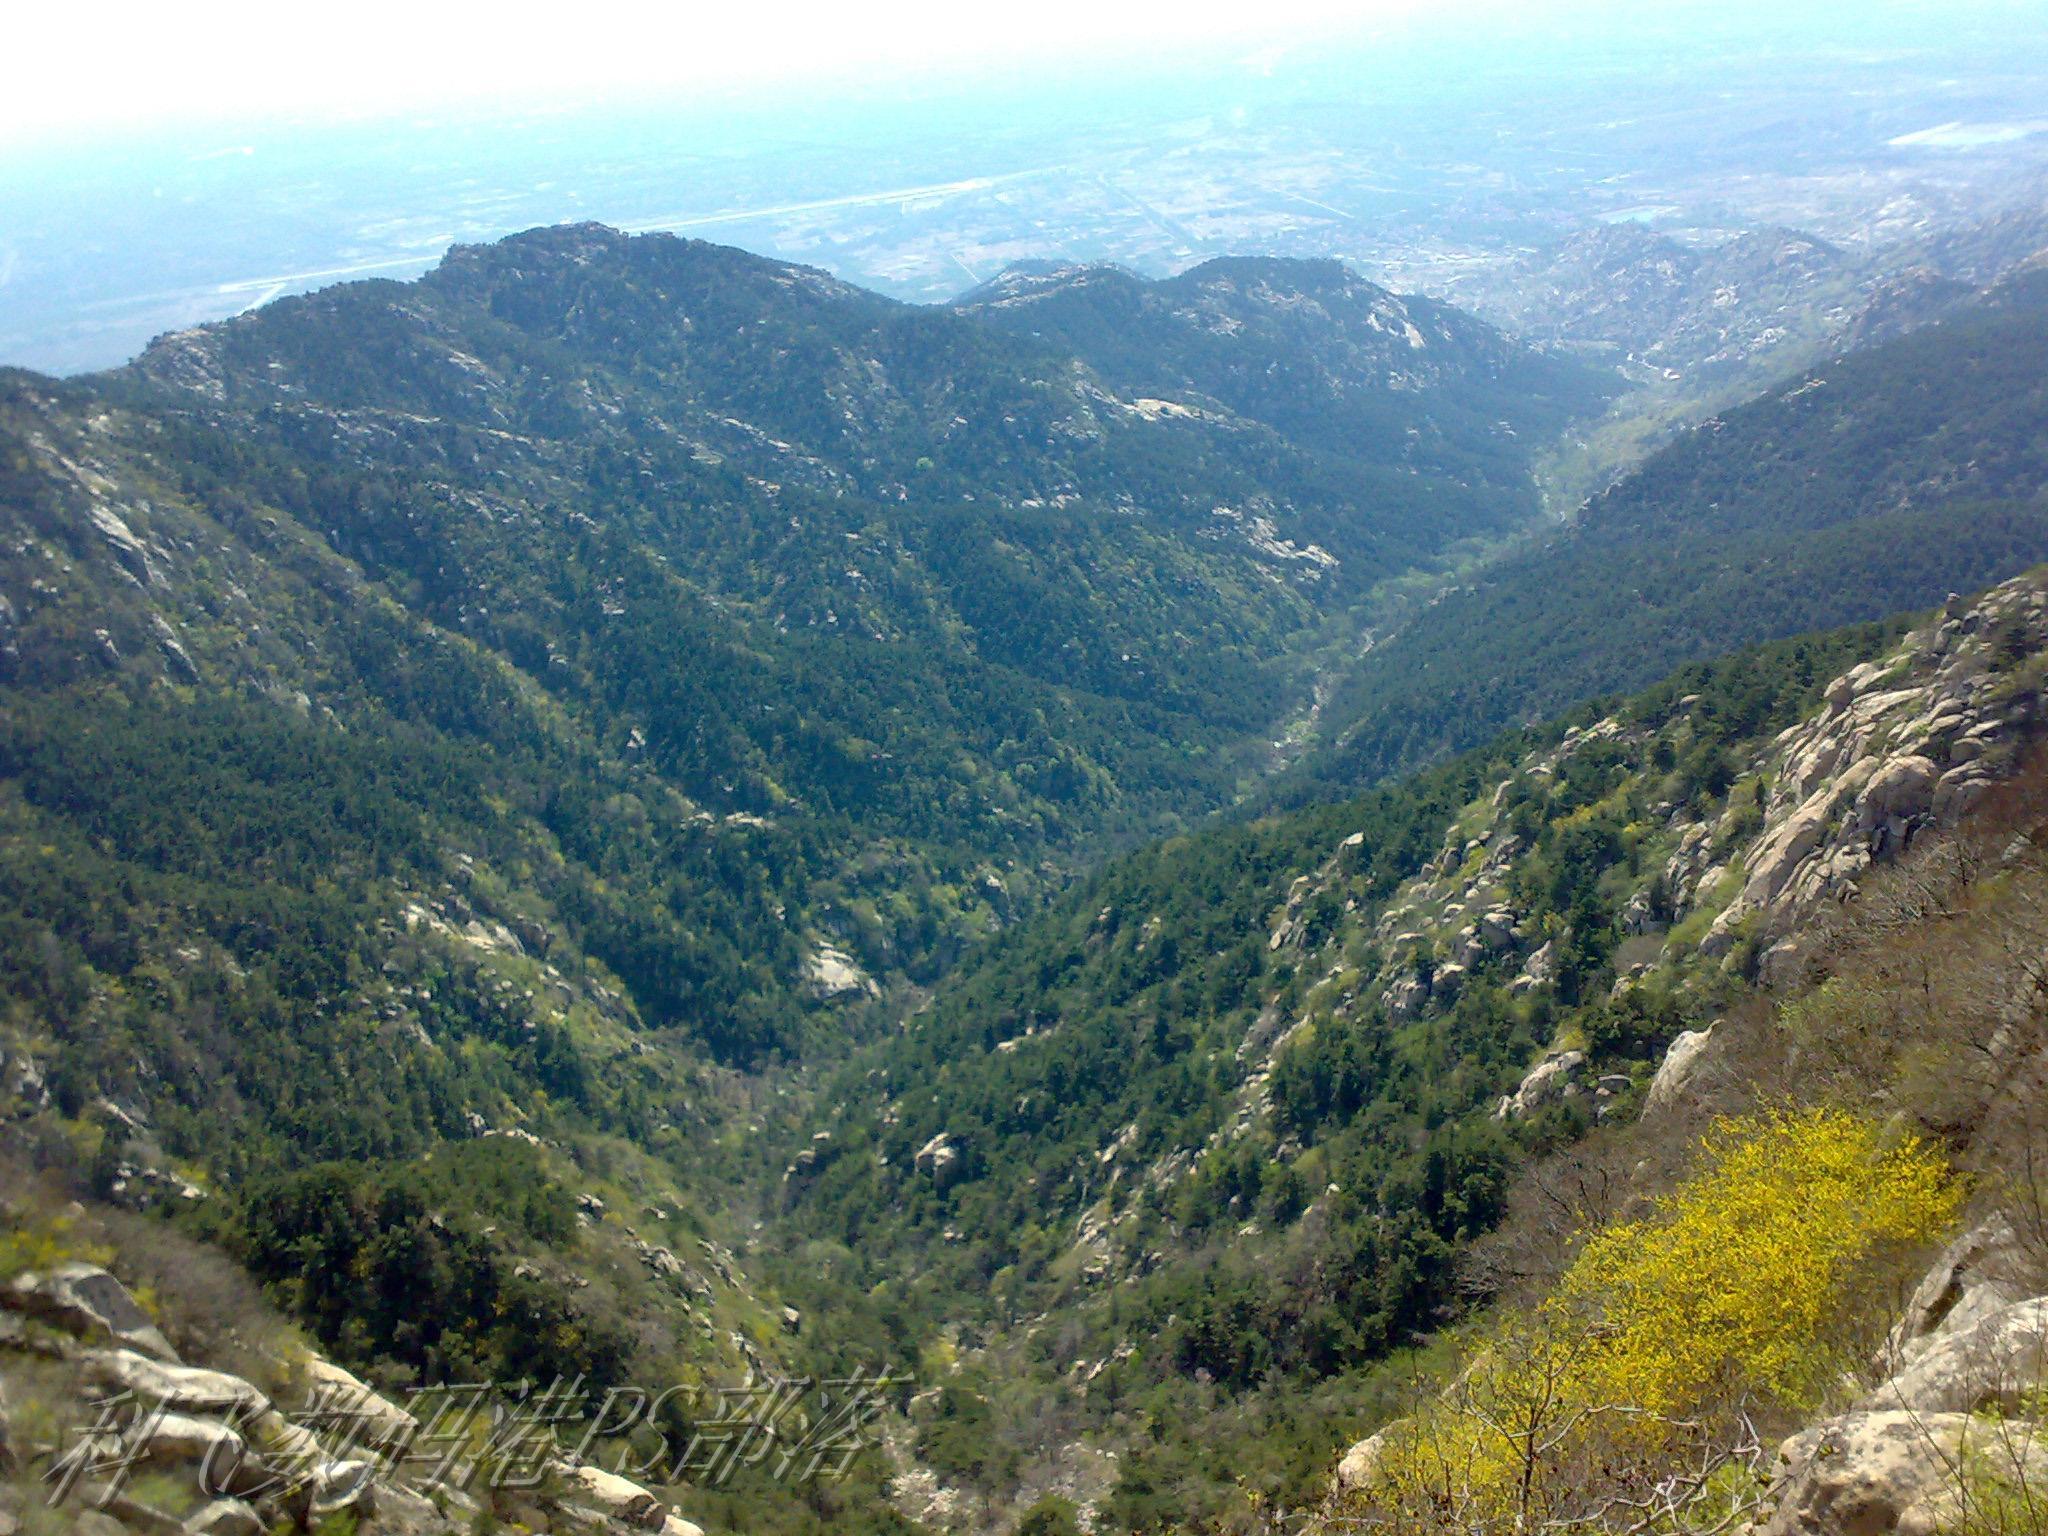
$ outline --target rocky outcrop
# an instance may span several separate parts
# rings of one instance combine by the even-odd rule
[[[2044,724],[2039,662],[2048,652],[2048,578],[2036,573],[2008,581],[1974,600],[1957,599],[1887,652],[1830,680],[1809,715],[1770,739],[1724,744],[1728,792],[1665,791],[1659,754],[1685,743],[1700,696],[1678,697],[1655,721],[1626,711],[1568,730],[1506,771],[1450,820],[1438,849],[1388,897],[1376,901],[1357,884],[1365,833],[1343,837],[1312,872],[1296,877],[1269,925],[1268,948],[1310,953],[1333,1015],[1348,1019],[1375,1005],[1396,1026],[1447,1011],[1477,985],[1504,985],[1513,998],[1537,998],[1559,984],[1566,956],[1583,952],[1558,912],[1518,914],[1532,828],[1528,814],[1587,757],[1630,764],[1613,794],[1631,800],[1632,836],[1647,856],[1610,898],[1617,930],[1611,1000],[1622,1005],[1639,987],[1649,1009],[1672,1009],[1681,1031],[1640,1101],[1646,1114],[1663,1114],[1703,1091],[1716,1052],[1707,1009],[1721,1010],[1714,967],[1739,967],[1773,989],[1799,983],[1824,959],[1834,909],[1855,899],[1873,867],[1896,859],[1927,832],[1953,823],[2020,763]],[[1580,1037],[1560,1034],[1551,1053],[1495,1104],[1505,1121],[1583,1092],[1597,1117],[1634,1103],[1635,1078],[1576,1082],[1586,1064],[1558,1060]],[[1304,1022],[1298,1016],[1262,1037],[1279,1041]]]
[[[69,1490],[50,1527],[104,1536],[259,1536],[262,1532],[350,1529],[362,1536],[457,1536],[486,1522],[488,1487],[413,1482],[437,1457],[406,1458],[422,1428],[416,1418],[344,1369],[315,1355],[293,1362],[288,1373],[304,1394],[284,1411],[256,1384],[236,1374],[183,1363],[118,1280],[97,1266],[72,1262],[22,1276],[6,1289],[0,1334],[0,1466],[58,1486],[66,1456],[93,1470]],[[554,1462],[546,1493],[521,1494],[517,1518],[520,1528],[569,1536],[703,1536],[698,1527],[674,1514],[654,1491],[600,1468]],[[65,1442],[20,1443],[13,1434],[17,1386],[31,1384],[35,1424],[79,1425]],[[156,1505],[166,1488],[200,1505],[183,1521]],[[15,1529],[5,1483],[0,1482],[0,1534]]]
[[[197,684],[201,677],[199,669],[171,624],[160,614],[152,613],[150,620],[152,634],[164,659],[167,669],[177,681],[188,684]]]
[[[966,1165],[958,1148],[947,1134],[941,1133],[928,1140],[915,1154],[914,1167],[918,1173],[931,1179],[934,1185],[941,1190],[949,1188],[966,1174]]]
[[[1495,1110],[1495,1119],[1510,1120],[1523,1118],[1550,1104],[1565,1101],[1584,1093],[1583,1086],[1579,1080],[1588,1058],[1582,1050],[1564,1050],[1549,1055],[1526,1074],[1514,1093],[1503,1098]]]
[[[2012,1303],[1966,1326],[1942,1328],[1900,1370],[1864,1399],[1864,1408],[1899,1408],[1921,1413],[1975,1413],[1994,1408],[2011,1415],[2037,1402],[2048,1363],[2048,1297]]]
[[[1915,1291],[1878,1364],[1879,1383],[1849,1410],[1785,1441],[1754,1536],[1826,1536],[1865,1532],[1931,1533],[1951,1529],[1966,1507],[1983,1499],[1988,1485],[2042,1487],[2048,1472],[2048,1440],[2036,1417],[2048,1361],[2048,1296],[2015,1299],[2028,1263],[2008,1218],[1995,1214],[1944,1249]]]
[[[1854,897],[1860,876],[1873,864],[1897,857],[1926,828],[1955,822],[2015,765],[2019,752],[2042,728],[2039,692],[2015,676],[2017,661],[2048,649],[2048,592],[2040,578],[2026,575],[2003,584],[1972,603],[1954,597],[1936,620],[1911,634],[1891,655],[1858,666],[1829,683],[1817,713],[1783,733],[1753,768],[1768,787],[1762,827],[1730,862],[1744,874],[1740,892],[1715,918],[1699,949],[1711,959],[1729,953],[1740,935],[1754,938],[1767,971],[1790,976],[1798,931],[1824,904]],[[1704,891],[1712,839],[1704,835],[1682,848],[1665,875],[1667,884],[1692,892]]]
[[[1923,1415],[1894,1411],[1854,1414],[1822,1424],[1788,1440],[1780,1449],[1777,1474],[1765,1499],[1769,1515],[1754,1528],[1758,1536],[1936,1536],[1953,1510],[1954,1482],[1950,1468],[1957,1465],[1973,1422],[1964,1414]]]
[[[0,1290],[0,1306],[35,1316],[74,1333],[108,1340],[158,1361],[177,1362],[178,1354],[120,1281],[96,1265],[69,1262],[44,1272],[23,1273]]]
[[[1644,1098],[1642,1112],[1645,1116],[1667,1111],[1681,1103],[1707,1057],[1715,1026],[1709,1025],[1706,1029],[1682,1031],[1670,1044]]]
[[[1510,985],[1511,993],[1518,996],[1541,986],[1549,985],[1555,978],[1556,950],[1554,941],[1546,941],[1532,954]]]
[[[831,945],[819,945],[807,958],[805,964],[806,984],[812,995],[822,1001],[854,997],[870,997],[878,995],[879,989],[846,952]]]

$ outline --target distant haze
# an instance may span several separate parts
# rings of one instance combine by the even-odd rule
[[[1446,9],[1440,0],[1267,0],[1254,8],[1218,0],[1130,0],[1120,5],[1048,0],[1024,8],[911,2],[851,6],[810,0],[768,6],[604,0],[571,6],[516,4],[489,7],[378,0],[338,7],[298,7],[233,0],[167,7],[149,0],[117,0],[108,6],[38,6],[8,24],[15,61],[0,95],[0,144],[148,125],[429,111],[460,105],[562,103],[666,93],[717,99],[790,84],[876,85],[958,69],[1043,67],[1049,63],[1231,44],[1255,48]],[[1466,0],[1456,8],[1470,15],[1493,7]]]
[[[385,0],[318,10],[234,4],[147,7],[125,1],[86,12],[46,5],[13,20],[0,92],[0,362],[67,374],[123,362],[155,335],[345,279],[417,276],[454,244],[577,219],[702,237],[821,267],[904,300],[943,301],[1020,260],[1113,261],[1156,275],[1228,253],[1337,257],[1396,287],[1448,293],[1461,275],[1597,222],[1625,219],[1698,243],[1762,223],[1792,224],[1832,241],[1885,242],[2034,197],[2048,163],[2048,0],[1863,0],[1854,4],[1605,0],[1395,0],[1161,4],[665,6],[617,3],[479,10]]]

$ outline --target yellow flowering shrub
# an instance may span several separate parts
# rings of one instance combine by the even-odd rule
[[[1406,1531],[1490,1532],[1570,1523],[1567,1511],[1669,1485],[1663,1462],[1710,1466],[1721,1414],[1740,1399],[1798,1407],[1831,1375],[1859,1284],[1882,1257],[1938,1237],[1956,1220],[1961,1192],[1937,1151],[1914,1139],[1892,1140],[1876,1125],[1839,1109],[1777,1111],[1719,1124],[1702,1146],[1702,1166],[1646,1219],[1608,1227],[1590,1238],[1553,1295],[1540,1306],[1496,1321],[1461,1373],[1422,1411],[1387,1430],[1367,1496]]]
[[[1956,1220],[1961,1191],[1937,1152],[1915,1139],[1889,1144],[1878,1126],[1839,1109],[1809,1108],[1720,1123],[1704,1145],[1705,1165],[1647,1221],[1612,1226],[1588,1241],[1552,1303],[1596,1317],[1604,1333],[1593,1363],[1597,1396],[1659,1414],[1682,1413],[1730,1388],[1795,1405],[1812,1395],[1832,1365],[1824,1347],[1841,1317],[1851,1282],[1875,1257],[1931,1240]]]
[[[1584,1441],[1595,1417],[1585,1393],[1588,1335],[1584,1329],[1560,1328],[1558,1315],[1543,1310],[1516,1316],[1497,1326],[1460,1375],[1423,1412],[1387,1428],[1371,1480],[1370,1501],[1398,1517],[1391,1527],[1402,1531],[1478,1533],[1530,1529],[1550,1517],[1560,1451],[1567,1441]]]
[[[0,1230],[0,1280],[10,1280],[27,1271],[49,1269],[61,1263],[76,1260],[104,1265],[111,1258],[111,1250],[83,1238],[74,1231],[75,1224],[69,1215],[37,1213],[17,1218],[18,1224]]]

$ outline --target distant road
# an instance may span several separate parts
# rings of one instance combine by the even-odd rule
[[[704,214],[675,215],[657,219],[625,222],[620,226],[632,233],[661,232],[748,221],[825,210],[911,201],[923,198],[954,196],[986,190],[998,186],[1067,169],[1056,165],[1029,170],[890,190]]]

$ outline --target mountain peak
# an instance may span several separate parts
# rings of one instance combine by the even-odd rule
[[[1111,262],[1064,262],[1034,259],[1011,264],[987,281],[972,288],[953,301],[953,308],[970,311],[983,308],[1026,305],[1081,288],[1098,287],[1133,293],[1147,286],[1147,280],[1125,267]]]
[[[1208,287],[1223,283],[1254,282],[1307,291],[1368,291],[1381,294],[1389,292],[1337,259],[1256,255],[1214,257],[1187,269],[1164,284],[1170,287]]]

